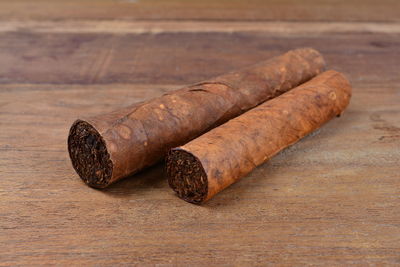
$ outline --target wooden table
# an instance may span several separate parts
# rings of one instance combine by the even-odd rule
[[[39,265],[43,264],[112,266],[117,265],[237,265],[357,265],[400,265],[400,2],[396,0],[374,1],[298,1],[294,0],[246,1],[149,1],[141,0],[1,1],[0,7],[0,265]],[[166,184],[162,163],[103,190],[95,190],[84,185],[71,167],[66,148],[66,139],[69,127],[75,118],[83,114],[99,114],[139,101],[160,95],[164,92],[280,54],[291,48],[310,46],[323,52],[329,67],[346,73],[354,87],[352,102],[345,114],[280,154],[202,206],[191,205],[177,198]]]

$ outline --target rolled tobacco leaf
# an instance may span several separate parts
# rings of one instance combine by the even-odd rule
[[[169,185],[177,194],[181,198],[192,203],[203,203],[228,186],[250,172],[256,167],[269,159],[283,149],[296,142],[334,117],[340,115],[348,105],[351,95],[351,86],[346,78],[341,73],[334,71],[327,71],[294,89],[278,97],[266,102],[214,129],[180,147],[173,149],[168,153],[166,167]]]
[[[323,58],[316,50],[309,48],[291,50],[282,55],[256,65],[237,71],[232,72],[188,87],[167,93],[162,96],[145,102],[139,103],[112,113],[75,121],[71,127],[68,139],[68,149],[73,166],[83,181],[90,186],[102,188],[116,181],[155,163],[164,157],[166,153],[170,148],[184,144],[205,132],[233,118],[265,101],[275,97],[310,79],[323,71],[325,64]]]

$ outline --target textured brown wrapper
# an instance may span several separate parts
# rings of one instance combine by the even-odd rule
[[[170,148],[181,145],[256,106],[265,101],[275,97],[310,79],[324,70],[325,64],[323,58],[316,50],[309,48],[303,48],[290,51],[282,55],[250,67],[223,75],[200,83],[167,93],[162,96],[145,102],[139,103],[112,113],[75,121],[71,127],[68,139],[68,148],[73,166],[84,182],[91,186],[102,188],[116,181],[153,164],[162,159]]]
[[[264,103],[216,128],[180,147],[172,149],[168,154],[166,167],[170,187],[184,200],[194,203],[203,203],[225,188],[253,170],[257,166],[263,163],[283,149],[296,142],[334,117],[340,115],[348,105],[351,97],[351,86],[347,79],[340,73],[335,71],[327,71],[292,90],[276,98]]]

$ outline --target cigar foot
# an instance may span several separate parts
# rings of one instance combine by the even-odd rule
[[[202,203],[205,199],[208,193],[208,186],[207,177],[200,161],[190,153],[183,150],[176,149],[178,150],[171,150],[167,158],[166,169],[169,178],[168,182],[171,188],[176,192],[179,197],[188,202],[196,204]]]
[[[74,168],[83,181],[90,186],[95,187],[102,188],[108,185],[112,175],[113,165],[106,147],[106,145],[103,139],[97,130],[87,122],[81,120],[77,120],[70,129],[68,140],[68,148],[72,163]]]

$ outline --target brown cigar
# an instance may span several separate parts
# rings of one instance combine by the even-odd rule
[[[180,147],[172,149],[168,154],[166,168],[170,187],[177,193],[180,198],[192,203],[203,203],[228,186],[250,172],[256,167],[269,159],[283,149],[296,142],[334,117],[340,115],[348,105],[351,95],[351,86],[346,78],[342,74],[335,71],[328,71],[321,74],[304,84],[239,116]]]
[[[102,188],[118,180],[155,163],[163,157],[170,148],[181,145],[209,130],[233,118],[267,100],[275,97],[308,80],[324,70],[324,61],[321,55],[313,49],[306,48],[294,50],[256,65],[168,93],[162,96],[112,113],[75,121],[70,130],[68,141],[68,147],[73,166],[84,182],[91,186]]]

